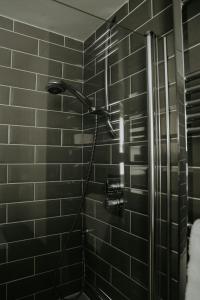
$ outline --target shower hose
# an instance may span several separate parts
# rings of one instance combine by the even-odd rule
[[[91,153],[90,160],[88,164],[87,174],[86,177],[84,186],[80,205],[77,213],[74,218],[71,228],[67,235],[67,237],[61,248],[61,253],[58,259],[52,280],[53,292],[55,299],[65,300],[63,299],[65,298],[62,294],[57,284],[57,272],[62,265],[62,263],[64,260],[64,252],[67,247],[68,243],[70,242],[71,236],[73,232],[76,228],[78,224],[80,215],[84,206],[85,202],[85,198],[88,191],[89,182],[91,177],[93,163],[97,139],[98,131],[98,115],[95,115],[95,125],[91,147]],[[79,295],[74,299],[78,299],[82,291],[81,291]],[[83,290],[84,285],[81,289]]]

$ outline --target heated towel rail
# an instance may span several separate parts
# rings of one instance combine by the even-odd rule
[[[188,74],[185,78],[186,89],[185,90],[186,98],[186,102],[187,132],[188,136],[200,134],[200,71],[195,71],[195,72]]]

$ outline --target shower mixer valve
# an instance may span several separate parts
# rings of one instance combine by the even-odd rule
[[[125,202],[123,197],[124,193],[124,187],[121,183],[121,178],[119,177],[111,177],[111,176],[106,179],[105,188],[106,199],[105,200],[105,207],[108,208],[113,207],[117,207],[120,209],[122,209],[123,208],[126,201]]]

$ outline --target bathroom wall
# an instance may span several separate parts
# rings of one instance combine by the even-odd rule
[[[130,33],[134,29],[142,33],[153,30],[160,37],[166,34],[167,40],[170,105],[171,166],[171,203],[172,207],[171,216],[171,254],[170,258],[171,264],[170,282],[171,288],[171,299],[178,299],[179,273],[179,226],[178,174],[177,125],[175,67],[173,35],[172,1],[137,1],[133,0],[123,6],[116,14],[116,19],[123,28],[117,27],[118,32],[113,40],[118,39],[117,49],[109,58],[109,102],[112,115],[112,123],[118,135],[114,140],[108,134],[105,127],[100,127],[93,172],[89,188],[85,210],[84,227],[90,231],[86,239],[86,284],[88,292],[92,294],[93,285],[99,291],[112,299],[135,299],[139,300],[148,299],[148,270],[149,226],[148,179],[147,109],[146,80],[146,59],[145,38],[139,35]],[[156,269],[159,273],[160,295],[161,299],[167,299],[166,256],[167,239],[166,204],[166,136],[164,82],[163,46],[162,38],[158,39],[159,56],[161,123],[162,151],[162,184],[161,215],[159,221],[161,233],[157,249],[162,262]],[[101,43],[98,38],[106,31],[106,24],[90,36],[84,45],[85,50],[84,57],[84,92],[99,106],[105,105],[104,76],[104,62],[100,60],[101,56],[97,56],[100,47],[95,50],[95,46]],[[108,176],[121,176],[119,162],[126,164],[124,178],[125,183],[124,198],[127,202],[123,214],[116,209],[105,209],[105,181]],[[95,121],[85,112],[83,120],[84,132],[91,132]],[[119,130],[124,130],[124,152],[122,155],[119,135]],[[89,146],[84,146],[84,162],[88,161]],[[123,120],[123,125],[120,129],[120,121]]]
[[[61,96],[48,94],[45,89],[49,78],[63,78],[68,82],[81,89],[82,85],[83,57],[83,47],[82,42],[2,17],[0,17],[0,144],[0,269],[0,300],[22,299],[53,299],[51,288],[54,282],[60,283],[64,294],[70,294],[80,290],[82,273],[82,254],[80,229],[81,225],[81,218],[67,246],[60,261],[61,247],[64,247],[67,235],[78,209],[82,188],[82,148],[80,142],[80,136],[82,128],[82,106],[70,95]],[[52,272],[59,262],[62,266],[61,271]]]
[[[185,67],[186,75],[192,73],[196,71],[200,71],[200,34],[198,29],[200,25],[200,5],[199,1],[191,1],[191,3],[188,3],[183,12],[184,18],[184,36],[185,58]],[[199,188],[200,172],[200,166],[199,153],[200,145],[199,132],[192,135],[188,135],[188,152],[189,174],[189,180],[188,184],[189,194],[188,219],[192,224],[197,218],[200,218],[200,192]],[[199,93],[196,93],[187,99],[192,100],[199,99]],[[197,113],[200,107],[197,107],[187,111],[191,114],[195,109]],[[192,127],[198,126],[198,119],[197,122],[192,123]],[[198,84],[199,80],[195,80],[194,85]]]

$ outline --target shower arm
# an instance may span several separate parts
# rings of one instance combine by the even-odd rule
[[[88,97],[87,97],[83,94],[77,90],[72,86],[69,84],[65,83],[66,89],[77,98],[80,100],[83,105],[87,107],[89,112],[93,112],[95,109],[91,104],[91,103]]]
[[[108,111],[104,109],[97,109],[91,105],[91,102],[88,97],[83,94],[77,90],[72,86],[69,84],[65,83],[65,86],[67,90],[81,101],[81,103],[87,107],[89,112],[94,114],[98,114],[104,116],[106,119],[106,123],[110,133],[113,138],[116,137],[116,134],[112,126],[110,119],[110,115]]]

